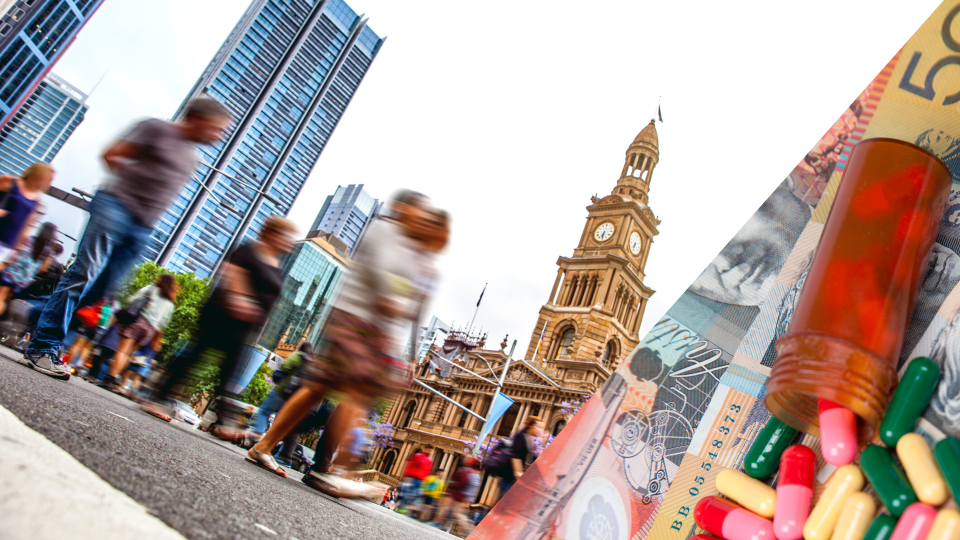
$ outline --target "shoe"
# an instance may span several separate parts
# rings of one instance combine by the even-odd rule
[[[279,467],[270,454],[257,452],[255,448],[251,448],[248,452],[245,460],[282,477],[286,477],[286,472],[280,467]]]
[[[172,420],[173,409],[174,408],[150,401],[144,401],[141,405],[141,410],[146,413],[168,422]]]
[[[32,353],[28,352],[24,354],[24,358],[32,364],[33,369],[41,373],[64,380],[69,380],[70,376],[70,369],[68,365],[62,362],[58,354],[53,352]]]
[[[318,474],[312,471],[302,477],[301,482],[316,490],[320,491],[325,494],[332,497],[338,498],[346,496],[342,489],[338,478],[329,474]]]

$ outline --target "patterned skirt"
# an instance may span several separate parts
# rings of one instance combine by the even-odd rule
[[[388,339],[376,325],[338,309],[332,309],[325,324],[322,337],[313,361],[308,364],[304,374],[304,385],[318,389],[324,388],[369,396],[371,398],[380,397],[391,390],[405,384],[407,369],[406,364],[386,354]]]

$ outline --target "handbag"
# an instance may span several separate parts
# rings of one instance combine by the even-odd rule
[[[124,308],[118,311],[115,316],[117,323],[124,326],[129,325],[136,321],[148,307],[152,299],[152,295],[153,291],[151,289],[150,293],[144,295],[127,304]]]
[[[103,302],[98,302],[97,304],[89,305],[82,308],[76,312],[76,316],[83,327],[90,328],[96,328],[99,324]]]

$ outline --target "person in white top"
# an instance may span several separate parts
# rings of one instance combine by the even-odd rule
[[[286,475],[269,454],[273,447],[303,420],[331,389],[346,395],[327,424],[331,448],[338,448],[356,419],[369,409],[371,402],[397,387],[409,385],[416,367],[415,362],[401,360],[402,344],[419,322],[423,304],[430,298],[436,278],[433,256],[445,246],[448,233],[446,215],[433,209],[424,195],[404,190],[390,202],[390,216],[373,222],[356,252],[351,269],[327,319],[313,362],[306,367],[301,388],[288,400],[263,438],[248,453],[247,460],[279,475]],[[337,496],[353,496],[333,484],[337,481],[323,472],[314,472],[307,476],[319,480],[316,489],[338,492]]]
[[[162,338],[162,332],[172,318],[179,289],[178,283],[175,276],[165,273],[160,275],[154,283],[141,289],[128,299],[128,305],[138,299],[146,297],[150,299],[134,322],[121,328],[118,346],[112,361],[110,370],[102,385],[110,388],[119,385],[119,378],[128,365],[131,353],[146,344],[155,340],[159,343]]]

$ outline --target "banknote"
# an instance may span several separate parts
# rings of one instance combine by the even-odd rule
[[[953,173],[953,188],[906,334],[899,365],[901,373],[910,357],[929,356],[941,366],[943,377],[930,406],[916,429],[932,443],[946,436],[960,437],[960,190],[960,116],[955,111],[960,98],[960,0],[945,1],[827,131],[656,325],[599,391],[478,526],[471,539],[655,539],[684,540],[699,532],[693,520],[693,508],[702,497],[717,493],[714,480],[719,469],[740,467],[747,450],[770,415],[763,404],[765,385],[775,358],[774,344],[786,331],[853,146],[865,138],[890,137],[916,144],[938,155]],[[818,462],[816,491],[819,495],[834,469],[821,460],[817,438],[802,433],[798,440],[816,451]]]

